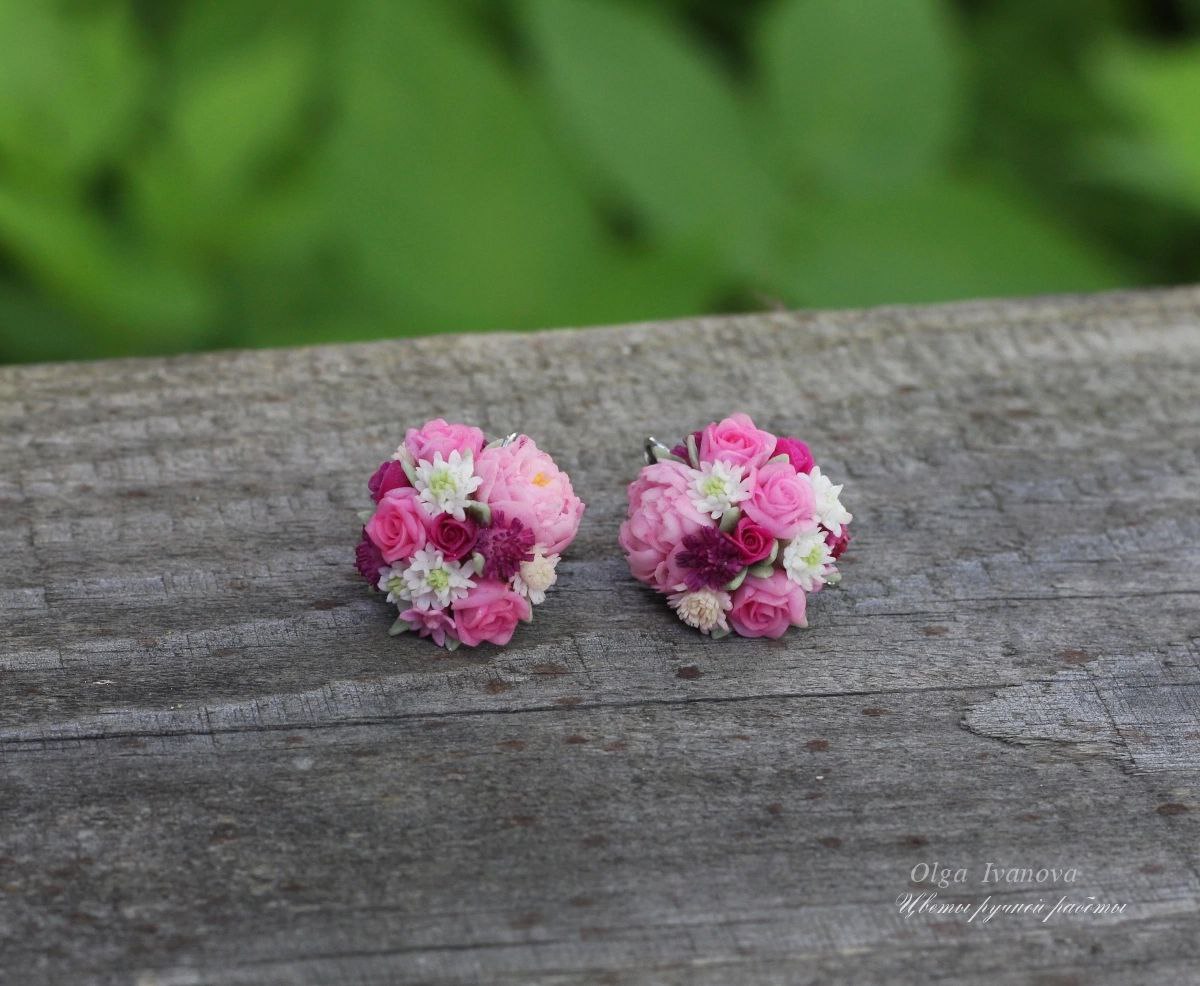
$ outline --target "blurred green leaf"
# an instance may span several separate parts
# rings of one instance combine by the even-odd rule
[[[78,10],[68,19],[48,0],[5,0],[0,3],[0,155],[10,174],[42,187],[49,181],[77,182],[130,141],[140,110],[145,67],[126,4],[105,3]]]
[[[36,360],[41,361],[84,358],[103,354],[97,335],[88,321],[65,311],[34,291],[4,279],[0,279],[0,361],[17,360]]]
[[[198,284],[179,271],[115,238],[94,216],[74,209],[60,200],[42,200],[29,196],[21,197],[0,186],[0,239],[14,256],[45,289],[67,301],[76,311],[97,321],[97,328],[109,337],[105,350],[116,352],[149,345],[156,349],[172,349],[194,345],[202,339],[211,314],[208,297]],[[112,345],[120,338],[124,346]]]
[[[1018,198],[991,183],[963,181],[925,185],[879,198],[859,197],[827,199],[794,218],[796,250],[789,268],[780,270],[779,285],[787,302],[812,306],[849,306],[1053,292],[1097,290],[1122,284],[1122,273],[1117,265],[1038,214]]]
[[[164,137],[133,168],[134,186],[140,221],[165,241],[212,251],[245,226],[246,212],[263,208],[263,186],[279,183],[273,172],[301,142],[308,67],[308,51],[299,41],[286,37],[269,37],[258,44],[226,54],[220,62],[181,80],[168,106]]]
[[[403,4],[362,4],[348,21],[341,62],[344,115],[332,151],[337,213],[347,246],[354,248],[362,284],[391,332],[543,326],[570,318],[570,300],[595,264],[604,243],[598,221],[558,151],[551,145],[510,69],[459,26],[442,4],[407,2]]]
[[[1174,49],[1127,44],[1110,46],[1097,58],[1096,71],[1101,86],[1135,126],[1132,135],[1106,138],[1091,145],[1097,169],[1136,188],[1155,194],[1176,197],[1194,208],[1200,208],[1200,44]]]
[[[857,190],[906,184],[937,171],[952,146],[961,109],[960,43],[942,0],[780,0],[761,22],[758,37],[760,68],[767,101],[801,180],[815,176],[832,186]]]
[[[772,214],[780,207],[780,195],[760,163],[762,155],[747,130],[745,108],[730,83],[695,43],[643,8],[594,0],[528,0],[523,7],[542,69],[564,129],[577,140],[592,167],[615,190],[630,199],[655,232],[668,238],[703,245],[739,269],[757,265],[770,248],[767,231]]]

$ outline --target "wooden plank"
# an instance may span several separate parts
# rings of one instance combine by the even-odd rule
[[[1200,982],[1200,679],[1197,648],[1200,583],[1200,289],[835,313],[788,313],[522,336],[496,335],[0,370],[0,983],[439,983]],[[367,594],[349,564],[366,477],[406,425],[436,414],[478,422],[493,434],[526,429],[570,471],[589,509],[556,591],[509,648],[444,655],[418,640],[387,637],[387,606]],[[626,573],[614,538],[645,432],[668,438],[739,407],[773,430],[802,434],[846,488],[857,535],[842,588],[813,598],[810,629],[777,641],[709,641],[692,634]],[[1094,898],[1123,907],[1110,914],[903,914],[897,898],[932,890],[961,906]],[[1075,869],[1075,880],[980,883],[988,868]],[[933,862],[969,876],[944,888],[912,879]]]

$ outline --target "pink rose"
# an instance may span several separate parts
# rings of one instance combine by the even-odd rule
[[[378,503],[382,496],[393,488],[403,487],[411,485],[401,463],[395,460],[390,460],[381,464],[368,482],[368,488],[374,502]]]
[[[382,497],[366,527],[366,532],[371,541],[379,548],[383,558],[389,563],[410,557],[425,545],[426,539],[425,511],[419,503],[417,491],[411,487],[401,487],[390,490]]]
[[[631,572],[635,578],[664,592],[673,592],[682,580],[679,564],[669,564],[673,551],[682,550],[683,537],[712,524],[697,511],[689,495],[689,488],[694,471],[683,464],[668,459],[643,468],[628,489],[629,501],[628,519],[621,524],[619,542],[627,557]]]
[[[788,462],[769,463],[758,470],[755,486],[749,498],[740,504],[744,515],[748,516],[770,532],[775,538],[789,539],[799,533],[802,528],[813,523],[815,514],[815,496],[807,476],[796,472]]]
[[[733,532],[726,536],[738,547],[744,565],[752,565],[766,558],[772,550],[775,539],[769,530],[749,517],[742,515]]]
[[[469,515],[461,521],[446,513],[441,513],[428,521],[428,536],[431,543],[442,552],[445,558],[456,561],[461,559],[470,553],[475,546],[478,535],[478,525]]]
[[[534,533],[535,543],[542,546],[547,554],[561,553],[576,536],[585,505],[574,493],[568,476],[527,436],[521,435],[510,445],[482,450],[475,463],[475,474],[483,480],[474,495],[494,512],[499,511],[510,519],[517,518]]]
[[[475,646],[485,641],[504,646],[511,640],[518,621],[531,619],[531,606],[527,599],[512,590],[505,584],[495,580],[487,580],[478,584],[467,592],[466,596],[455,601],[452,605],[458,639],[466,646]]]
[[[450,453],[456,449],[465,458],[468,454],[478,457],[486,438],[481,430],[472,426],[448,423],[442,417],[427,422],[419,429],[407,429],[403,445],[415,460],[433,461],[435,454],[440,452],[444,460],[449,458]]]
[[[810,450],[806,443],[797,439],[789,437],[780,437],[772,454],[772,458],[781,454],[787,455],[789,461],[798,473],[809,474],[814,464],[814,460]]]
[[[773,454],[776,444],[776,437],[768,432],[757,429],[751,419],[743,413],[737,413],[717,423],[710,424],[702,431],[699,449],[700,459],[705,462],[719,460],[753,469],[764,465]]]
[[[767,578],[747,577],[741,586],[733,593],[731,610],[728,619],[734,630],[742,636],[780,638],[790,626],[806,627],[806,599],[804,591],[781,571],[775,571]]]

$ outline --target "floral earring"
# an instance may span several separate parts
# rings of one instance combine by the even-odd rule
[[[651,438],[646,442],[646,464],[629,488],[628,517],[621,526],[619,539],[634,577],[664,595],[683,622],[711,636],[781,637],[790,626],[807,627],[807,595],[841,581],[836,564],[849,543],[851,514],[840,504],[841,485],[834,485],[820,470],[804,442],[758,429],[747,415],[739,413],[700,429],[671,449]]]
[[[576,536],[585,505],[574,493],[568,475],[526,435],[516,434],[488,443],[479,428],[438,419],[409,430],[391,458],[380,465],[367,485],[375,507],[367,515],[355,558],[359,573],[401,611],[389,631],[393,636],[410,630],[449,650],[489,642],[503,646],[510,641],[519,622],[532,620],[532,606],[541,603],[557,580],[556,567],[561,554]]]

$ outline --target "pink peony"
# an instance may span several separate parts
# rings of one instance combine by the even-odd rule
[[[631,572],[636,579],[666,592],[675,591],[682,580],[678,564],[667,564],[674,551],[681,551],[684,537],[711,525],[696,509],[689,494],[691,480],[696,472],[681,463],[666,460],[644,467],[629,488],[629,517],[620,527],[619,542],[627,556]]]
[[[781,571],[775,571],[767,578],[747,577],[742,585],[733,593],[732,606],[728,618],[735,631],[742,636],[780,638],[790,626],[807,626],[805,592]]]
[[[436,548],[441,551],[446,559],[457,561],[470,554],[476,543],[478,535],[478,524],[468,515],[461,521],[446,513],[441,513],[427,520],[429,541]]]
[[[379,549],[385,561],[390,562],[409,558],[426,544],[425,512],[418,499],[417,491],[411,487],[401,487],[390,490],[382,497],[366,527],[367,536]]]
[[[787,455],[788,459],[797,472],[806,474],[810,472],[815,463],[810,450],[806,443],[797,439],[789,437],[780,437],[771,458],[782,454]]]
[[[710,424],[702,431],[699,448],[700,460],[707,462],[719,460],[753,469],[764,465],[773,454],[776,444],[776,437],[768,432],[757,429],[751,419],[743,413],[737,413],[717,423]]]
[[[378,503],[384,494],[394,488],[403,487],[411,485],[401,463],[395,460],[388,460],[380,465],[368,482],[368,488],[374,502]]]
[[[478,456],[486,442],[483,432],[478,428],[462,424],[450,424],[440,417],[427,422],[419,429],[407,429],[403,445],[415,461],[432,461],[436,453],[440,452],[444,460],[448,459],[451,452],[457,449],[464,458],[468,455]]]
[[[529,601],[499,581],[487,580],[470,589],[466,595],[452,604],[458,638],[462,644],[473,647],[485,641],[504,646],[511,640],[518,621],[531,619],[531,607]]]
[[[576,536],[585,505],[574,493],[568,475],[559,469],[549,455],[539,449],[529,436],[521,435],[510,445],[483,450],[475,461],[475,472],[483,481],[474,496],[509,519],[516,518],[534,532],[535,543],[542,546],[547,554],[561,553]]]
[[[771,552],[775,539],[771,532],[748,516],[742,516],[733,531],[726,536],[738,547],[743,565],[752,565],[766,558]]]
[[[444,646],[447,638],[457,639],[454,621],[445,609],[423,609],[411,608],[399,614],[420,637],[431,636],[436,646]]]
[[[759,524],[777,538],[790,539],[804,527],[813,523],[815,515],[815,496],[808,477],[798,473],[788,462],[769,463],[758,470],[755,487],[749,498],[740,504],[744,514]]]

